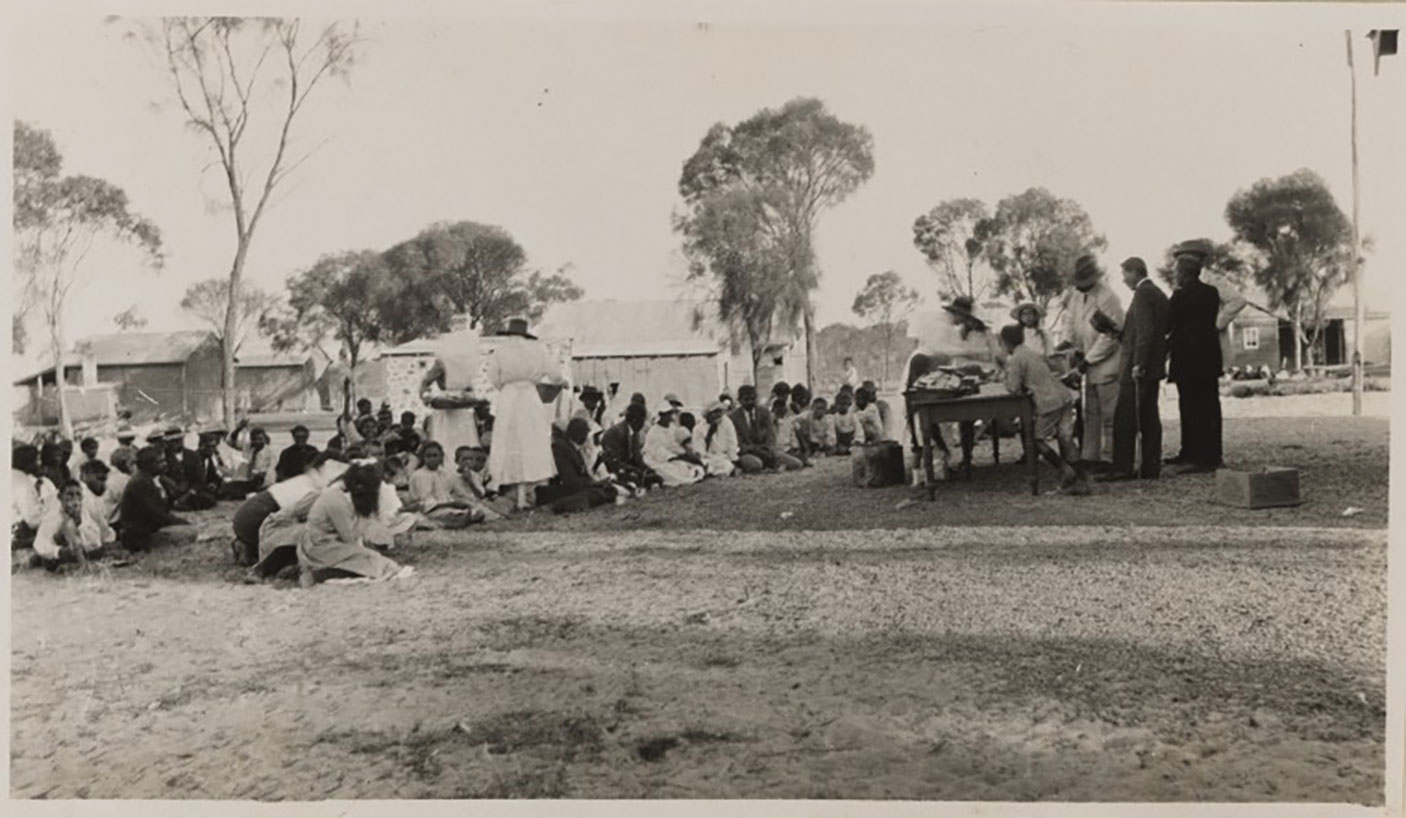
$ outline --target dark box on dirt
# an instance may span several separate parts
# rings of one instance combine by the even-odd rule
[[[891,441],[881,441],[854,449],[852,456],[852,470],[854,483],[861,488],[874,488],[902,484],[905,479],[905,468],[902,447],[898,443]]]
[[[1225,505],[1251,509],[1296,506],[1301,504],[1299,473],[1295,468],[1265,467],[1257,471],[1223,470],[1217,471],[1216,492],[1218,502]]]

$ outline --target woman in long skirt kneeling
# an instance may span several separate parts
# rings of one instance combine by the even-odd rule
[[[319,581],[347,577],[383,580],[408,576],[414,568],[404,567],[365,545],[364,532],[377,523],[382,481],[381,468],[373,462],[362,461],[354,464],[343,476],[341,483],[324,489],[313,503],[298,541],[298,559],[300,567],[300,584],[309,587]]]

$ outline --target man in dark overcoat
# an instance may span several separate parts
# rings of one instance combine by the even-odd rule
[[[1169,462],[1178,463],[1178,474],[1211,472],[1222,465],[1222,416],[1219,391],[1219,379],[1224,365],[1216,322],[1221,300],[1216,288],[1199,280],[1207,257],[1204,250],[1193,244],[1182,244],[1173,250],[1178,287],[1170,297],[1168,347],[1170,356],[1169,379],[1178,389],[1182,441],[1180,454]]]

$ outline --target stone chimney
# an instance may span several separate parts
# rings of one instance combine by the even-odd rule
[[[76,351],[80,357],[81,373],[81,386],[86,388],[96,386],[98,381],[96,357],[93,350],[87,342],[76,345]]]

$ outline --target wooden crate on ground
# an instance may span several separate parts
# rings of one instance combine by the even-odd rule
[[[1238,470],[1222,469],[1216,473],[1216,496],[1219,503],[1240,508],[1255,509],[1296,506],[1302,504],[1298,469],[1280,467],[1263,467],[1257,470]]]

